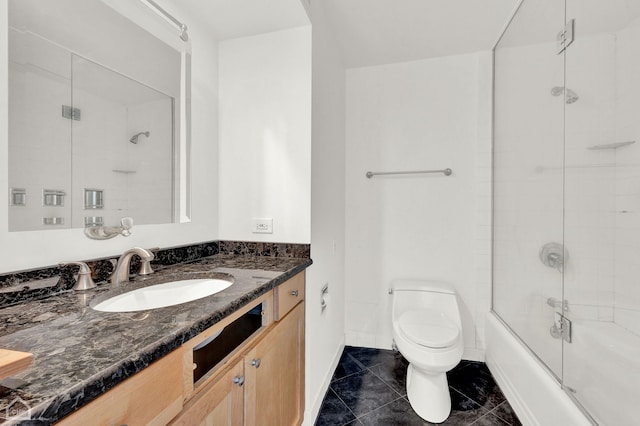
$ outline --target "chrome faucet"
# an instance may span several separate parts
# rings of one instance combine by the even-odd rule
[[[87,264],[83,262],[60,262],[59,266],[75,265],[80,267],[78,273],[75,285],[73,286],[73,290],[79,291],[83,291],[95,288],[96,285],[91,276],[91,271]]]
[[[150,263],[155,258],[152,252],[146,249],[138,247],[134,247],[125,251],[118,260],[114,271],[110,278],[111,283],[116,286],[117,286],[124,282],[129,281],[130,277],[129,272],[131,259],[134,255],[138,255],[142,261],[139,272],[139,275],[147,275],[154,272]]]

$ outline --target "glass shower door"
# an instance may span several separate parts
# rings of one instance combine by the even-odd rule
[[[562,375],[562,340],[551,336],[557,311],[562,313],[563,287],[563,156],[564,135],[562,90],[564,86],[564,57],[557,54],[556,34],[564,25],[564,3],[556,1],[538,2],[524,1],[495,50],[494,101],[494,185],[493,310],[548,367],[559,379]]]
[[[581,0],[567,0],[567,19],[575,18],[576,40],[566,51],[565,147],[565,246],[570,254],[565,269],[564,290],[568,308],[566,315],[572,322],[572,340],[564,344],[563,386],[598,423],[604,425],[624,425],[637,424],[635,410],[640,372],[640,126],[640,23],[640,2],[585,2]]]

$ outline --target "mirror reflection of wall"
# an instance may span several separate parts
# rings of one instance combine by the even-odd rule
[[[121,217],[132,216],[137,224],[162,223],[172,222],[172,175],[173,131],[172,127],[173,99],[101,66],[74,55],[72,68],[73,74],[73,105],[80,110],[81,120],[72,120],[72,168],[74,176],[72,186],[73,204],[85,208],[84,191],[88,188],[103,189],[103,208],[89,212],[91,216],[102,216],[105,224],[118,224]],[[84,227],[84,216],[74,214],[72,227]]]
[[[62,0],[54,2],[31,0],[9,0],[9,187],[23,192],[9,202],[9,230],[16,231],[43,229],[78,228],[101,221],[106,225],[117,225],[122,217],[131,216],[138,225],[176,222],[177,188],[181,187],[175,179],[179,176],[178,137],[180,130],[181,75],[183,55],[122,16],[99,0]],[[101,191],[101,205],[85,205],[86,189]],[[54,191],[61,202],[54,204],[45,202],[45,190]],[[10,202],[14,199],[25,200],[23,204]]]

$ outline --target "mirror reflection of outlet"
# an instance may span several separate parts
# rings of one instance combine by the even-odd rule
[[[273,234],[273,218],[252,218],[252,233],[258,233]]]

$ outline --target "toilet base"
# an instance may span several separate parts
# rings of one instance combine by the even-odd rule
[[[449,417],[451,410],[451,402],[446,373],[439,373],[429,374],[414,367],[410,363],[407,373],[407,397],[414,411],[422,418],[427,421],[434,423],[440,423],[444,421]]]

